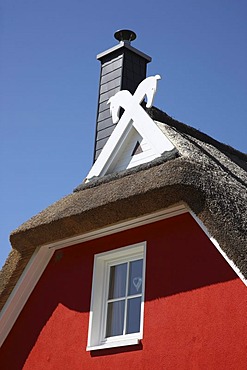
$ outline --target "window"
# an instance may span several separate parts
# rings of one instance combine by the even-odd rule
[[[104,348],[114,347],[138,344],[140,339],[142,339],[144,302],[145,270],[145,255],[146,243],[142,242],[134,245],[95,255],[94,264],[93,281],[89,324],[88,343],[87,350],[94,350]]]

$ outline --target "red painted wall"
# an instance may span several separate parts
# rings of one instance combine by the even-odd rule
[[[5,370],[23,369],[27,370],[106,369],[149,369],[228,370],[247,370],[247,327],[246,323],[247,297],[246,287],[236,275],[189,214],[179,216],[67,248],[56,252],[25,306],[0,352],[0,369]],[[144,338],[140,345],[91,352],[86,352],[87,337],[94,254],[138,242],[147,240],[147,252],[144,329]]]

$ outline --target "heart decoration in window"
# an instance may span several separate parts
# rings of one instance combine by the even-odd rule
[[[140,277],[136,277],[134,278],[133,279],[133,284],[136,289],[137,293],[138,292],[142,284],[142,278]]]

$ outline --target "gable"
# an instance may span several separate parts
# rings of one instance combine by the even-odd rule
[[[54,253],[58,249],[69,247],[81,243],[101,238],[105,236],[118,233],[121,231],[130,230],[134,228],[168,218],[174,218],[174,216],[181,215],[189,212],[199,226],[207,237],[222,255],[235,272],[246,285],[247,281],[241,273],[239,269],[227,256],[221,248],[217,241],[212,237],[204,225],[186,205],[181,203],[169,208],[164,209],[161,211],[149,214],[133,219],[131,219],[121,223],[117,223],[101,229],[75,236],[74,238],[65,239],[52,243],[44,245],[40,248],[37,249],[20,278],[13,292],[6,303],[1,313],[0,328],[1,335],[0,344],[4,341],[23,308],[25,304],[43,273]],[[184,243],[184,239],[179,236],[180,240],[184,248],[189,247],[189,244]]]
[[[10,369],[13,362],[20,368],[24,365],[31,369],[38,363],[41,369],[46,365],[49,357],[49,365],[54,368],[63,368],[65,362],[70,368],[79,368],[82,362],[89,367],[97,365],[102,368],[108,368],[114,364],[114,368],[122,368],[118,356],[114,356],[114,352],[107,352],[108,356],[95,356],[93,361],[92,356],[85,351],[87,341],[88,317],[94,254],[121,247],[140,240],[140,236],[147,241],[147,265],[145,305],[145,336],[143,340],[143,349],[139,351],[126,350],[124,354],[125,367],[130,367],[134,357],[138,363],[137,368],[143,368],[143,362],[153,361],[153,366],[165,368],[169,360],[172,368],[176,368],[176,358],[187,364],[191,361],[191,353],[188,349],[188,339],[195,338],[205,350],[194,351],[200,361],[207,358],[207,363],[213,365],[215,358],[212,354],[218,351],[222,362],[225,356],[234,360],[235,366],[239,365],[245,361],[244,341],[246,334],[243,323],[244,313],[246,309],[245,287],[237,277],[190,215],[186,213],[170,218],[102,237],[56,251],[24,308],[13,329],[2,348],[1,364],[8,363]],[[15,356],[12,355],[16,348],[16,343],[20,343]],[[41,300],[50,304],[40,305]],[[25,337],[23,337],[23,328],[25,328]],[[158,362],[162,353],[162,362]],[[239,337],[244,338],[239,343]],[[151,352],[146,348],[153,348]]]
[[[142,136],[134,127],[132,127],[125,142],[122,146],[118,151],[117,154],[111,164],[106,173],[107,174],[119,172],[126,169],[131,168],[140,164],[148,162],[160,156],[147,139]]]

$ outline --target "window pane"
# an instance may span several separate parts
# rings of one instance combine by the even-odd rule
[[[123,334],[124,315],[124,311],[125,301],[123,300],[120,301],[108,303],[107,321],[106,332],[106,337],[121,335]]]
[[[126,281],[127,267],[127,263],[123,263],[115,266],[111,266],[110,271],[109,296],[108,294],[108,299],[125,297],[126,291]]]
[[[138,260],[130,262],[129,282],[128,295],[141,294],[142,292],[142,274],[143,260],[141,259],[139,260]]]
[[[135,333],[139,332],[140,330],[140,321],[141,301],[141,297],[136,297],[138,298],[133,298],[128,300],[127,309],[127,319],[126,334]]]

